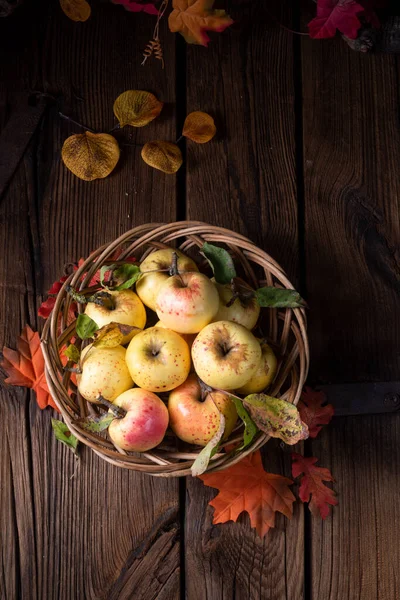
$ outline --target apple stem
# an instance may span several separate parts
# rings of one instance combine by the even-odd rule
[[[109,408],[116,418],[124,418],[127,413],[128,412],[124,409],[115,405],[100,395],[96,400],[100,403]]]
[[[78,374],[82,374],[82,370],[80,368],[74,367],[65,367],[62,369],[66,372],[68,372]]]
[[[232,306],[234,302],[238,299],[244,304],[245,304],[255,296],[255,292],[248,286],[243,284],[239,278],[233,278],[231,281],[231,285],[232,297],[226,305],[226,307]]]
[[[87,302],[91,302],[103,307],[111,311],[115,309],[115,301],[111,294],[105,291],[101,291],[86,299]]]
[[[171,266],[169,270],[170,275],[173,276],[177,275],[179,274],[178,269],[178,256],[176,252],[173,252],[172,257],[172,261]]]

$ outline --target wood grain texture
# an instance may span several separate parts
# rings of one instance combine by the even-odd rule
[[[385,56],[363,56],[350,50],[345,44],[329,41],[319,45],[311,40],[302,41],[306,267],[308,299],[310,304],[311,379],[325,382],[368,381],[397,379],[400,366],[400,321],[399,316],[400,280],[400,257],[399,253],[400,223],[399,213],[400,181],[398,165],[400,160],[400,138],[398,84],[396,58]]]
[[[240,231],[278,260],[296,285],[298,281],[298,255],[295,138],[295,112],[292,35],[275,26],[263,3],[258,0],[254,2],[227,2],[227,9],[238,24],[222,35],[213,36],[207,52],[207,61],[201,61],[201,48],[187,48],[187,112],[203,110],[213,115],[217,126],[217,136],[211,143],[201,145],[187,141],[187,216]],[[304,545],[303,508],[296,505],[294,519],[288,523],[283,517],[277,517],[277,528],[261,541],[250,528],[247,516],[241,518],[238,524],[212,525],[212,510],[207,504],[216,494],[215,490],[203,487],[202,483],[188,479],[185,525],[186,587],[189,600],[222,600],[234,598],[297,600],[303,598]],[[290,469],[268,443],[264,453],[267,471],[290,474]],[[291,23],[291,11],[279,2],[270,2],[267,8],[284,22]]]
[[[400,479],[400,415],[379,415],[336,419],[312,442],[310,452],[319,458],[319,465],[331,469],[336,481],[333,485],[338,495],[339,505],[334,508],[332,516],[322,523],[318,518],[312,518],[311,540],[312,600],[341,600],[347,598],[354,600],[395,600],[400,595],[400,579],[398,569],[400,550],[398,542],[398,516],[400,505],[398,490],[398,483]]]
[[[167,103],[166,114],[145,130],[117,132],[118,140],[135,146],[122,146],[123,155],[115,173],[106,180],[88,184],[78,180],[61,164],[60,151],[63,139],[80,130],[58,118],[56,107],[51,108],[34,138],[0,206],[0,222],[7,236],[1,236],[2,280],[0,291],[1,328],[1,341],[12,347],[23,325],[28,322],[37,329],[36,311],[49,285],[62,274],[65,263],[75,260],[139,223],[154,220],[174,220],[176,212],[175,180],[148,168],[140,159],[140,144],[150,137],[175,137],[175,116],[168,104],[174,100],[174,43],[166,44],[167,69],[146,71],[140,67],[140,51],[151,34],[153,20],[130,15],[117,6],[97,5],[88,24],[73,24],[62,14],[57,3],[42,2],[39,6],[41,26],[31,50],[39,46],[34,64],[17,62],[19,71],[15,77],[21,94],[28,94],[35,80],[35,88],[58,97],[63,112],[96,129],[109,131],[115,123],[112,110],[113,101],[118,94],[129,88],[150,89]],[[40,412],[32,396],[2,386],[1,455],[1,510],[2,552],[0,556],[0,590],[5,590],[7,598],[101,599],[156,598],[171,600],[179,598],[179,526],[177,481],[159,480],[112,467],[86,449],[82,449],[80,461],[76,461],[71,452],[53,439],[49,411]],[[19,22],[26,18],[24,6],[10,21],[15,37],[19,37]],[[6,96],[2,104],[1,123],[5,123],[15,101]],[[2,56],[12,55],[12,33],[2,43]],[[13,79],[2,63],[2,75],[7,82]]]

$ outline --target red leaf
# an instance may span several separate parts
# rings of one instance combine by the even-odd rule
[[[127,11],[134,12],[144,12],[148,14],[156,15],[156,17],[159,13],[158,9],[154,6],[155,2],[143,2],[143,0],[112,0],[112,3],[122,5]]]
[[[230,520],[235,521],[244,510],[249,513],[252,527],[256,528],[258,535],[263,538],[271,528],[275,526],[275,515],[276,511],[283,513],[286,517],[291,518],[293,510],[293,503],[295,498],[288,486],[294,483],[289,479],[282,476],[265,472],[262,464],[261,453],[257,451],[236,464],[220,472],[205,474],[199,477],[206,485],[218,489],[219,493],[209,504],[214,507],[213,524],[224,523]]]
[[[329,424],[334,414],[334,407],[330,404],[326,404],[326,397],[324,393],[320,391],[316,391],[309,387],[306,387],[297,406],[302,421],[308,425],[310,438],[315,438],[321,430],[323,425]]]
[[[315,39],[328,38],[334,37],[337,29],[350,39],[356,39],[361,24],[359,19],[359,15],[364,12],[364,7],[354,0],[318,0],[317,7],[317,15],[309,24],[310,37]]]
[[[6,372],[8,377],[5,379],[5,383],[12,385],[30,388],[35,391],[38,405],[42,409],[50,406],[59,411],[49,392],[44,372],[44,358],[40,346],[40,338],[38,333],[33,331],[29,326],[26,326],[17,341],[17,351],[4,347],[3,350],[3,359],[0,364]]]
[[[329,505],[337,505],[338,501],[333,490],[327,487],[323,482],[335,481],[328,469],[314,466],[318,459],[314,457],[304,457],[296,453],[292,453],[292,475],[294,478],[298,477],[303,473],[299,490],[299,496],[302,502],[309,502],[309,509],[313,515],[320,515],[323,520],[329,515],[330,510]]]

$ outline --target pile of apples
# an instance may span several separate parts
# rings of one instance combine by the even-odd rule
[[[153,251],[140,265],[141,274],[136,283],[136,291],[129,289],[119,291],[107,290],[110,301],[105,305],[89,302],[84,311],[100,328],[113,322],[138,328],[124,337],[121,344],[113,347],[95,347],[92,343],[81,352],[77,383],[80,394],[89,402],[98,403],[100,396],[123,410],[123,417],[114,419],[108,427],[109,436],[117,447],[127,451],[145,452],[161,444],[169,426],[182,441],[199,446],[206,446],[219,429],[221,413],[225,419],[224,440],[228,437],[235,427],[238,416],[229,392],[244,395],[261,392],[270,384],[276,374],[277,360],[270,346],[251,332],[259,318],[260,308],[254,296],[244,300],[239,297],[234,299],[230,284],[220,284],[199,271],[195,262],[181,252],[171,248]],[[171,265],[175,265],[175,274],[171,275]],[[149,322],[154,322],[158,319],[154,326],[145,326]]]

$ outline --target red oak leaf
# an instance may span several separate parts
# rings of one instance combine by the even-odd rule
[[[148,14],[157,15],[159,14],[159,12],[152,2],[143,2],[143,0],[112,0],[112,3],[122,5],[127,11],[134,12],[144,12]]]
[[[303,474],[300,485],[299,492],[299,496],[302,502],[309,502],[309,508],[312,514],[316,516],[319,514],[323,520],[329,515],[330,510],[329,505],[337,505],[338,501],[333,490],[327,487],[323,482],[335,481],[328,469],[315,466],[318,459],[314,457],[304,457],[296,453],[292,453],[292,476],[295,478]]]
[[[364,12],[364,7],[359,3],[354,0],[318,0],[317,5],[317,15],[308,25],[311,38],[317,39],[334,37],[338,30],[350,39],[356,39],[358,32],[361,25],[359,18],[360,14]]]
[[[297,407],[302,421],[308,425],[310,438],[315,438],[321,430],[323,425],[329,424],[334,414],[334,407],[330,404],[326,404],[326,397],[323,391],[316,391],[309,387],[306,387],[302,394]]]
[[[206,485],[218,489],[219,493],[209,504],[214,507],[213,524],[224,523],[230,520],[235,521],[244,510],[249,513],[252,527],[256,528],[258,535],[263,538],[271,528],[275,526],[275,514],[278,510],[288,518],[292,517],[294,497],[289,487],[293,482],[289,479],[280,475],[267,473],[262,466],[261,452],[257,451],[243,459],[238,463],[220,472],[205,474],[199,477]]]
[[[3,359],[0,364],[7,374],[6,383],[12,385],[30,388],[35,391],[37,403],[41,409],[50,406],[59,411],[53,400],[49,392],[44,372],[44,358],[40,346],[40,338],[38,333],[33,331],[29,326],[26,326],[17,341],[17,351],[4,347],[3,350]]]

